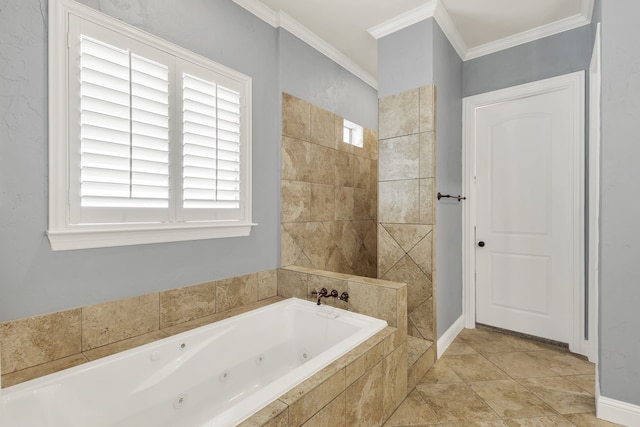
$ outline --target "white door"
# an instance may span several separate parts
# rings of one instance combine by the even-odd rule
[[[574,308],[574,290],[580,277],[580,257],[576,256],[576,233],[580,234],[581,215],[579,211],[581,187],[579,170],[581,134],[574,126],[575,114],[581,114],[571,90],[562,86],[543,90],[534,86],[531,90],[475,109],[476,185],[476,322],[567,343],[571,342]]]

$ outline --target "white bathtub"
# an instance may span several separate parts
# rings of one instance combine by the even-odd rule
[[[385,321],[298,299],[292,298],[212,324],[92,362],[0,390],[0,426],[21,427],[97,427],[101,426],[162,427],[212,427],[236,425],[345,353],[387,326]]]

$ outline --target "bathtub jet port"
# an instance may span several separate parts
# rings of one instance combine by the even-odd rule
[[[173,404],[174,409],[181,409],[184,405],[186,403],[187,397],[186,393],[181,393],[174,399]]]

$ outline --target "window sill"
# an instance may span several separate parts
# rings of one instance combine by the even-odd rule
[[[167,226],[159,226],[155,224],[144,226],[137,225],[136,228],[94,228],[88,229],[84,227],[62,230],[48,230],[47,234],[53,251],[59,251],[111,247],[184,241],[236,237],[244,237],[249,235],[253,226],[258,224],[231,221],[222,223],[208,223],[191,224],[180,226],[173,225]]]

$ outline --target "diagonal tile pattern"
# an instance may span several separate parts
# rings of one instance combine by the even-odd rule
[[[385,423],[384,427],[418,426],[463,427],[613,427],[617,425],[596,418],[594,393],[595,369],[593,364],[563,348],[489,330],[480,328],[474,330],[464,329],[443,355],[418,383],[405,400]]]

